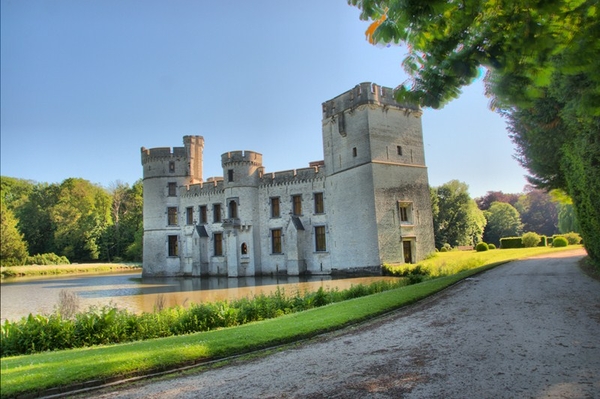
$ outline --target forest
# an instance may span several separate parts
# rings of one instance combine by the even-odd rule
[[[106,188],[80,178],[68,178],[59,184],[39,183],[18,178],[2,176],[0,189],[2,211],[0,261],[2,266],[30,264],[53,264],[103,262],[140,262],[142,257],[143,219],[143,192],[141,179],[131,185],[117,181]],[[499,246],[500,238],[520,236],[527,231],[547,236],[559,233],[578,232],[579,228],[569,197],[559,191],[548,192],[528,186],[523,193],[507,193],[492,191],[481,197],[473,199],[469,194],[467,184],[455,179],[438,187],[430,187],[436,249],[472,246],[484,242]]]
[[[113,183],[107,188],[92,183],[82,178],[69,178],[60,183],[39,183],[28,180],[2,176],[0,189],[1,197],[1,238],[0,261],[2,266],[32,264],[50,264],[65,263],[142,261],[143,214],[142,181],[138,180],[132,186],[118,181]]]

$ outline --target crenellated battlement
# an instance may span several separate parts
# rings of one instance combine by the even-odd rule
[[[224,182],[222,178],[210,178],[205,182],[197,183],[184,186],[185,190],[181,194],[182,197],[196,197],[213,195],[217,195],[223,193],[224,189]]]
[[[325,178],[325,172],[324,165],[320,165],[306,168],[295,169],[277,172],[266,173],[261,177],[260,186],[273,185],[294,184]]]
[[[186,157],[186,151],[185,147],[160,147],[148,149],[144,147],[141,147],[142,164],[146,164],[148,162],[159,161],[163,161],[167,158]]]
[[[249,163],[253,164],[257,166],[262,166],[262,154],[252,151],[245,150],[247,151],[232,151],[222,154],[221,159],[223,165],[235,163]]]
[[[360,105],[373,104],[385,106],[418,111],[419,107],[413,104],[401,104],[397,102],[394,97],[394,90],[388,87],[380,86],[374,83],[365,82],[357,85],[352,89],[322,104],[323,110],[323,119],[333,116],[345,110],[352,109]]]

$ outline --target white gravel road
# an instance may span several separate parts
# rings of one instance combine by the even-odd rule
[[[368,323],[314,339],[253,360],[236,360],[225,366],[185,376],[176,376],[158,381],[140,381],[134,384],[117,387],[117,391],[87,393],[106,398],[264,398],[600,398],[600,284],[583,273],[576,264],[585,253],[581,250],[509,263],[465,281],[423,302]]]

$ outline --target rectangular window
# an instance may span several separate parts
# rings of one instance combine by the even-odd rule
[[[228,172],[228,182],[233,182],[234,178],[234,171],[233,169],[229,169]]]
[[[168,238],[168,256],[170,257],[174,257],[178,256],[178,236],[176,235],[169,235]]]
[[[207,206],[205,205],[201,205],[199,208],[200,218],[200,222],[201,224],[205,224],[208,223],[207,214]]]
[[[322,252],[326,251],[326,241],[325,226],[316,226],[315,229],[315,250],[318,252]]]
[[[355,147],[354,146],[352,150],[353,156],[353,157],[357,157],[357,148]]]
[[[177,217],[177,207],[168,207],[168,225],[176,225],[178,224]]]
[[[398,204],[398,208],[399,218],[401,223],[411,223],[412,219],[412,204],[410,203],[400,203]]]
[[[191,225],[194,224],[193,213],[193,207],[187,207],[186,210],[186,223],[187,225]]]
[[[174,182],[169,182],[168,185],[168,196],[176,196],[177,194],[177,190],[176,192],[177,186],[178,185]]]
[[[213,207],[213,223],[220,223],[221,221],[221,204],[214,204]]]
[[[175,163],[174,161],[170,161],[169,164],[169,172],[173,173],[174,171],[175,173]]]
[[[222,237],[222,233],[215,233],[213,234],[214,246],[214,256],[222,256],[223,254]]]
[[[293,195],[292,197],[293,215],[298,216],[302,215],[302,196],[300,195]]]
[[[323,193],[314,193],[314,208],[315,214],[323,214],[324,212],[324,208]]]
[[[280,216],[280,198],[278,197],[273,197],[275,198],[271,198],[271,218],[279,218]]]
[[[272,254],[278,254],[282,253],[282,247],[281,236],[282,230],[280,229],[271,230]]]
[[[397,154],[401,156],[402,154],[402,148],[401,146],[397,146]]]

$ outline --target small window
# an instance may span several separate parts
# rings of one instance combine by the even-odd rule
[[[272,254],[278,254],[282,253],[282,247],[281,236],[282,230],[280,229],[271,230]]]
[[[315,226],[315,250],[318,252],[322,252],[326,251],[326,241],[325,226]]]
[[[357,157],[357,148],[355,147],[353,147],[352,151],[353,157]]]
[[[222,233],[215,233],[213,234],[214,246],[214,256],[222,256],[223,254],[222,235]]]
[[[170,161],[169,164],[169,172],[173,173],[174,171],[175,173],[175,163],[174,161]]]
[[[293,215],[298,216],[302,215],[302,196],[300,195],[293,195],[292,198],[292,207],[293,207],[292,211]]]
[[[229,211],[229,218],[234,219],[238,218],[238,209],[237,204],[235,200],[231,200],[229,203],[228,209]]]
[[[201,224],[205,224],[208,223],[207,214],[207,206],[205,205],[201,205],[199,208],[200,218],[200,222]]]
[[[233,182],[234,178],[234,171],[233,169],[229,169],[228,172],[228,182]]]
[[[324,208],[323,193],[314,193],[314,207],[315,214],[323,214],[324,212]]]
[[[400,156],[402,156],[402,148],[401,146],[397,146],[397,154]]]
[[[168,225],[177,225],[177,207],[169,207],[168,210]]]
[[[187,225],[191,225],[194,224],[193,213],[193,207],[187,207],[186,210],[186,223]]]
[[[168,196],[176,196],[177,194],[177,184],[174,182],[169,182],[168,185]]]
[[[220,223],[222,219],[221,218],[221,205],[219,204],[214,204],[213,207],[213,223]]]
[[[248,248],[246,243],[244,243],[246,242],[242,243],[241,248],[241,254],[243,255],[247,255],[248,253]]]
[[[403,223],[408,224],[406,223],[411,223],[412,215],[412,204],[410,203],[399,203],[398,206],[398,210],[400,222]]]
[[[178,236],[176,235],[169,235],[168,238],[168,256],[170,257],[174,257],[178,256]]]
[[[271,218],[279,218],[280,216],[280,198],[278,197],[273,197],[275,198],[271,198]]]

